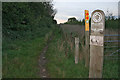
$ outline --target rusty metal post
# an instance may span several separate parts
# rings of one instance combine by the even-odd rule
[[[102,78],[103,61],[104,46],[104,35],[105,21],[105,15],[103,11],[99,10],[95,10],[95,12],[94,10],[91,16],[91,28],[90,43],[90,61],[89,74],[89,78]]]

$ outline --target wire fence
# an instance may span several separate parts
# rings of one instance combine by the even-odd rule
[[[120,42],[120,40],[109,40],[107,41],[103,41],[106,42]]]
[[[119,43],[120,41],[120,40],[107,40],[103,42],[107,43],[106,44],[110,43],[112,45],[108,45],[104,46],[104,50],[105,48],[104,52],[105,54],[104,58],[107,59],[115,59],[120,60],[120,46],[118,44],[114,45],[112,44],[115,43]],[[108,34],[104,35],[106,39],[106,37],[112,38],[115,37],[119,37],[120,35],[120,34]]]
[[[120,48],[120,46],[106,46],[103,48]]]
[[[106,37],[111,36],[120,36],[120,35],[116,34],[110,34],[112,35],[108,34],[103,35]]]

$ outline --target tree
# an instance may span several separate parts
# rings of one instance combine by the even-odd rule
[[[108,10],[107,9],[106,20],[114,20],[115,18],[116,17],[112,15],[114,14]]]
[[[8,32],[23,31],[23,32],[28,30],[29,32],[29,30],[33,31],[34,29],[34,31],[38,29],[39,28],[43,28],[48,27],[50,28],[52,24],[56,24],[56,21],[54,21],[54,17],[57,11],[58,10],[54,10],[53,7],[52,1],[50,2],[23,2],[19,3],[17,2],[13,2],[3,3],[2,6],[2,18],[3,16],[2,20],[3,34],[7,35],[9,36]]]
[[[85,25],[85,19],[82,19],[82,25]]]
[[[74,22],[78,20],[74,17],[70,18],[69,17],[68,22]]]

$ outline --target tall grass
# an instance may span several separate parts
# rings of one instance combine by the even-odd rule
[[[65,26],[62,26],[63,32],[64,33],[60,34],[56,33],[56,35],[54,39],[50,45],[50,46],[47,52],[47,55],[46,55],[49,60],[48,64],[46,65],[48,70],[49,70],[49,72],[51,76],[51,77],[58,78],[88,78],[88,72],[89,72],[88,68],[85,68],[84,56],[86,48],[84,44],[85,41],[84,40],[85,36],[84,38],[84,33],[82,31],[78,30],[80,32],[76,33],[73,32],[78,29],[74,28],[76,29],[72,28],[75,26],[66,25],[68,26],[63,25]],[[118,78],[118,64],[117,60],[105,59],[104,57],[103,73],[103,78]],[[74,38],[75,36],[79,36],[80,40],[80,57],[79,57],[80,59],[78,64],[76,65],[75,66],[74,59]],[[105,34],[116,34],[117,32],[117,30],[116,32],[114,28],[114,30],[106,29]],[[105,37],[105,40],[116,39],[118,38]],[[71,31],[72,33],[73,40],[72,41],[71,35]],[[71,47],[71,42],[73,45],[72,50]],[[112,46],[115,43],[111,43]],[[105,45],[107,44],[104,45],[106,46],[109,44]],[[82,74],[83,72],[84,74],[84,75]],[[70,29],[67,29],[68,28]],[[81,34],[83,35],[80,35]],[[57,37],[58,36],[60,37]]]
[[[41,51],[45,46],[47,43],[49,39],[52,35],[52,29],[49,29],[50,31],[47,30],[47,32],[44,33],[43,31],[44,35],[45,36],[39,36],[42,34],[38,34],[38,35],[35,33],[33,33],[37,35],[29,38],[30,37],[28,37],[24,39],[17,39],[13,40],[9,38],[3,38],[4,40],[2,45],[3,47],[2,51],[4,52],[2,52],[3,56],[2,54],[3,68],[3,72],[2,74],[3,78],[40,78],[39,71],[39,66],[38,59],[40,55]],[[45,34],[46,33],[46,36]]]
[[[85,67],[83,63],[83,61],[82,61],[78,64],[76,65],[74,61],[74,47],[73,45],[73,49],[72,51],[69,44],[70,42],[68,36],[67,37],[67,41],[64,40],[62,36],[62,35],[57,32],[56,31],[54,38],[50,44],[50,46],[49,47],[46,55],[49,61],[48,62],[46,65],[49,73],[50,75],[50,77],[55,78],[87,78],[88,76],[88,69],[86,68]]]
[[[106,42],[108,43],[104,43],[104,47],[110,47],[108,48],[104,48],[104,56],[105,54],[104,58],[103,73],[103,78],[119,78],[119,71],[118,73],[119,66],[119,62],[118,64],[119,59],[117,59],[118,57],[118,53],[117,51],[114,55],[113,53],[113,56],[109,57],[105,57],[106,55],[110,55],[111,54],[120,48],[117,47],[113,48],[111,47],[114,46],[118,46],[118,42]],[[118,31],[119,30],[115,29],[106,28],[105,30],[105,34],[110,35],[118,35]],[[114,36],[110,37],[111,36],[105,36],[105,41],[114,40],[118,40],[118,36]]]
[[[3,43],[3,47],[4,46],[6,46],[6,50],[5,48],[3,51],[3,69],[2,69],[3,71],[2,76],[3,74],[3,78],[34,78],[39,77],[38,73],[37,73],[39,69],[38,64],[38,56],[40,55],[40,51],[41,51],[45,44],[44,38],[42,36],[41,38],[37,38],[32,40],[26,41],[14,41],[14,42],[7,45],[7,46]]]

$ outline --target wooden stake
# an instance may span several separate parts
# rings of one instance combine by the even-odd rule
[[[79,52],[79,38],[75,37],[75,64],[78,64]]]

